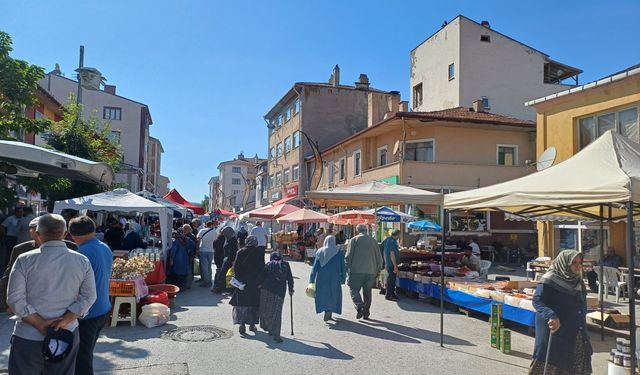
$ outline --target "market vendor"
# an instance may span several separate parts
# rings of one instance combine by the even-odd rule
[[[607,249],[606,254],[603,260],[602,265],[605,267],[612,267],[617,268],[621,266],[622,262],[622,258],[615,253],[615,249],[610,245]],[[595,270],[591,270],[586,274],[588,281],[589,288],[594,292],[598,292],[597,279],[597,274]]]
[[[474,271],[479,271],[481,267],[481,263],[480,258],[473,253],[473,248],[469,245],[464,248],[464,256],[460,259],[461,266],[465,266]]]

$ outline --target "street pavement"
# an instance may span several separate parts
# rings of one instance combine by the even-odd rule
[[[336,322],[324,323],[321,314],[316,315],[313,300],[305,295],[304,290],[308,282],[310,265],[292,261],[296,292],[293,298],[294,335],[291,335],[289,296],[286,301],[283,314],[283,343],[274,343],[265,332],[250,333],[245,337],[240,336],[232,323],[229,297],[212,294],[208,288],[199,288],[195,283],[193,289],[180,293],[177,298],[179,307],[173,308],[171,321],[163,326],[149,329],[141,325],[131,327],[122,322],[117,328],[104,328],[95,350],[95,368],[97,374],[151,374],[155,375],[184,374],[386,374],[526,374],[530,363],[534,340],[523,328],[513,327],[511,354],[504,354],[490,346],[490,330],[486,317],[470,318],[462,314],[446,311],[444,349],[439,344],[439,308],[425,301],[403,297],[397,302],[388,302],[374,290],[370,321],[355,320],[355,310],[350,301],[347,287],[343,286],[343,315],[337,316]],[[230,337],[207,342],[182,342],[166,339],[167,331],[189,326],[214,326],[232,333]],[[593,358],[594,374],[605,374],[609,348],[616,343],[610,338],[602,344],[594,333],[592,340],[596,353]],[[0,370],[7,367],[10,336],[14,321],[3,314],[0,318]],[[195,332],[181,337],[204,338],[207,334]]]

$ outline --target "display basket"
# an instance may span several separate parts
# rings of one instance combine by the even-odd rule
[[[135,282],[128,280],[121,280],[111,279],[109,285],[109,296],[135,296]]]

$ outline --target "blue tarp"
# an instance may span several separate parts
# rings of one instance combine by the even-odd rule
[[[519,323],[531,327],[535,327],[535,312],[505,304],[489,299],[476,296],[460,291],[445,288],[445,301],[453,304],[462,307],[489,315],[491,310],[491,304],[503,304],[503,319]],[[400,288],[406,289],[438,299],[440,298],[440,285],[436,284],[425,284],[404,278],[399,278],[397,283]]]

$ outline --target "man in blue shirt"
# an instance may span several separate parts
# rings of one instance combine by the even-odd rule
[[[396,301],[398,298],[395,292],[396,279],[398,271],[398,265],[400,261],[400,253],[397,240],[399,239],[400,234],[400,230],[396,229],[392,233],[384,242],[384,252],[385,266],[388,273],[386,284],[386,294],[385,296],[386,300]]]
[[[78,252],[88,258],[94,273],[97,298],[85,317],[79,321],[80,344],[76,364],[75,373],[93,375],[93,352],[101,330],[108,318],[111,308],[109,297],[109,285],[112,269],[112,251],[107,245],[95,238],[96,232],[96,225],[88,216],[80,216],[71,220],[69,224],[69,232],[73,239],[78,245]]]

